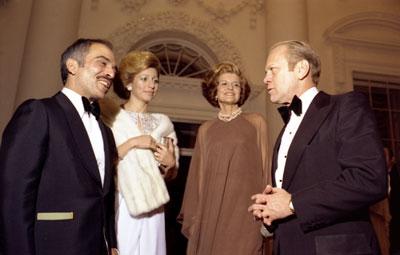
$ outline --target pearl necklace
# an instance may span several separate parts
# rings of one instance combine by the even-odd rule
[[[218,114],[218,119],[219,119],[225,122],[228,122],[234,119],[239,116],[242,112],[241,108],[239,107],[238,109],[229,114],[225,114],[221,113],[221,110]]]

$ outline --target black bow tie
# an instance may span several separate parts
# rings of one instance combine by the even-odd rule
[[[100,109],[99,105],[97,101],[95,101],[91,103],[86,97],[82,97],[82,100],[84,108],[85,111],[92,114],[98,119],[100,115]]]
[[[292,100],[291,104],[288,106],[283,106],[278,108],[278,110],[285,124],[286,124],[289,122],[291,114],[291,110],[292,111],[298,116],[302,113],[302,101],[295,95]]]

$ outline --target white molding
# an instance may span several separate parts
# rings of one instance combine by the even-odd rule
[[[365,12],[346,17],[336,22],[325,31],[324,36],[325,40],[332,46],[334,77],[338,92],[348,91],[352,89],[352,71],[368,72],[394,75],[395,70],[399,71],[400,65],[400,61],[391,61],[391,56],[400,56],[400,45],[399,41],[400,35],[400,16],[386,13],[374,12]]]
[[[216,21],[221,24],[229,22],[232,17],[245,10],[249,10],[249,27],[252,29],[256,28],[257,24],[257,15],[262,13],[264,9],[264,1],[258,0],[241,0],[237,1],[229,0],[195,0],[198,6],[206,11],[206,13],[212,17],[214,21]],[[133,13],[137,14],[150,0],[117,0],[121,3],[123,11],[129,14]],[[168,0],[169,3],[175,6],[179,6],[187,3],[189,0]],[[92,0],[92,5],[97,5],[99,0]]]
[[[158,33],[163,34],[167,32],[172,35],[175,33],[180,34],[184,33],[194,38],[206,47],[205,51],[214,52],[218,59],[218,61],[226,60],[234,62],[243,70],[243,62],[239,52],[231,41],[229,40],[211,22],[201,20],[181,12],[172,12],[168,11],[158,13],[141,15],[120,27],[109,36],[109,40],[112,41],[115,47],[114,51],[117,57],[120,58],[134,45],[135,45],[140,41],[144,41],[148,37],[155,37]]]

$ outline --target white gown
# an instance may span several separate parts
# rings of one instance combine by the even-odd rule
[[[151,164],[145,164],[150,160],[142,157],[152,157],[152,153],[142,154],[131,151],[123,160],[125,164],[120,163],[118,167],[118,189],[116,197],[116,225],[118,248],[121,255],[166,255],[166,249],[165,224],[164,203],[155,208],[153,203],[151,209],[141,213],[147,205],[152,203],[152,194],[159,192],[161,188],[156,188],[153,186],[165,186],[164,182],[155,185],[147,180],[147,176],[143,177],[143,172],[136,177],[126,176],[131,178],[129,182],[125,179],[121,181],[121,170],[127,171],[143,171],[142,163],[148,168],[149,166],[156,167],[155,171],[159,171],[158,167]],[[171,122],[167,116],[162,114],[138,113],[129,112],[121,109],[112,127],[117,146],[121,144],[131,137],[136,135],[145,134],[151,134],[159,143],[162,136],[167,136],[173,139],[175,146],[175,154],[177,162],[179,157],[179,150],[177,146],[177,138]],[[168,125],[169,127],[168,131],[161,130]],[[159,203],[164,200],[160,200],[154,199]],[[125,200],[131,197],[129,203]],[[138,128],[138,121],[142,128]],[[121,185],[125,185],[123,190]],[[130,132],[134,129],[135,133]]]
[[[118,195],[119,205],[116,212],[117,219],[116,224],[117,238],[120,255],[166,255],[165,220],[163,207],[155,210],[154,212],[137,217],[131,216],[128,211],[126,204],[121,194]]]

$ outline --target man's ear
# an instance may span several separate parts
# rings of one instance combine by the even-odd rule
[[[79,64],[77,60],[70,58],[68,60],[67,58],[66,65],[67,69],[69,74],[74,75],[75,75],[79,67]]]
[[[310,65],[308,61],[304,59],[300,61],[295,65],[295,72],[298,78],[301,80],[305,79],[308,74],[309,74],[311,70],[310,69]]]

